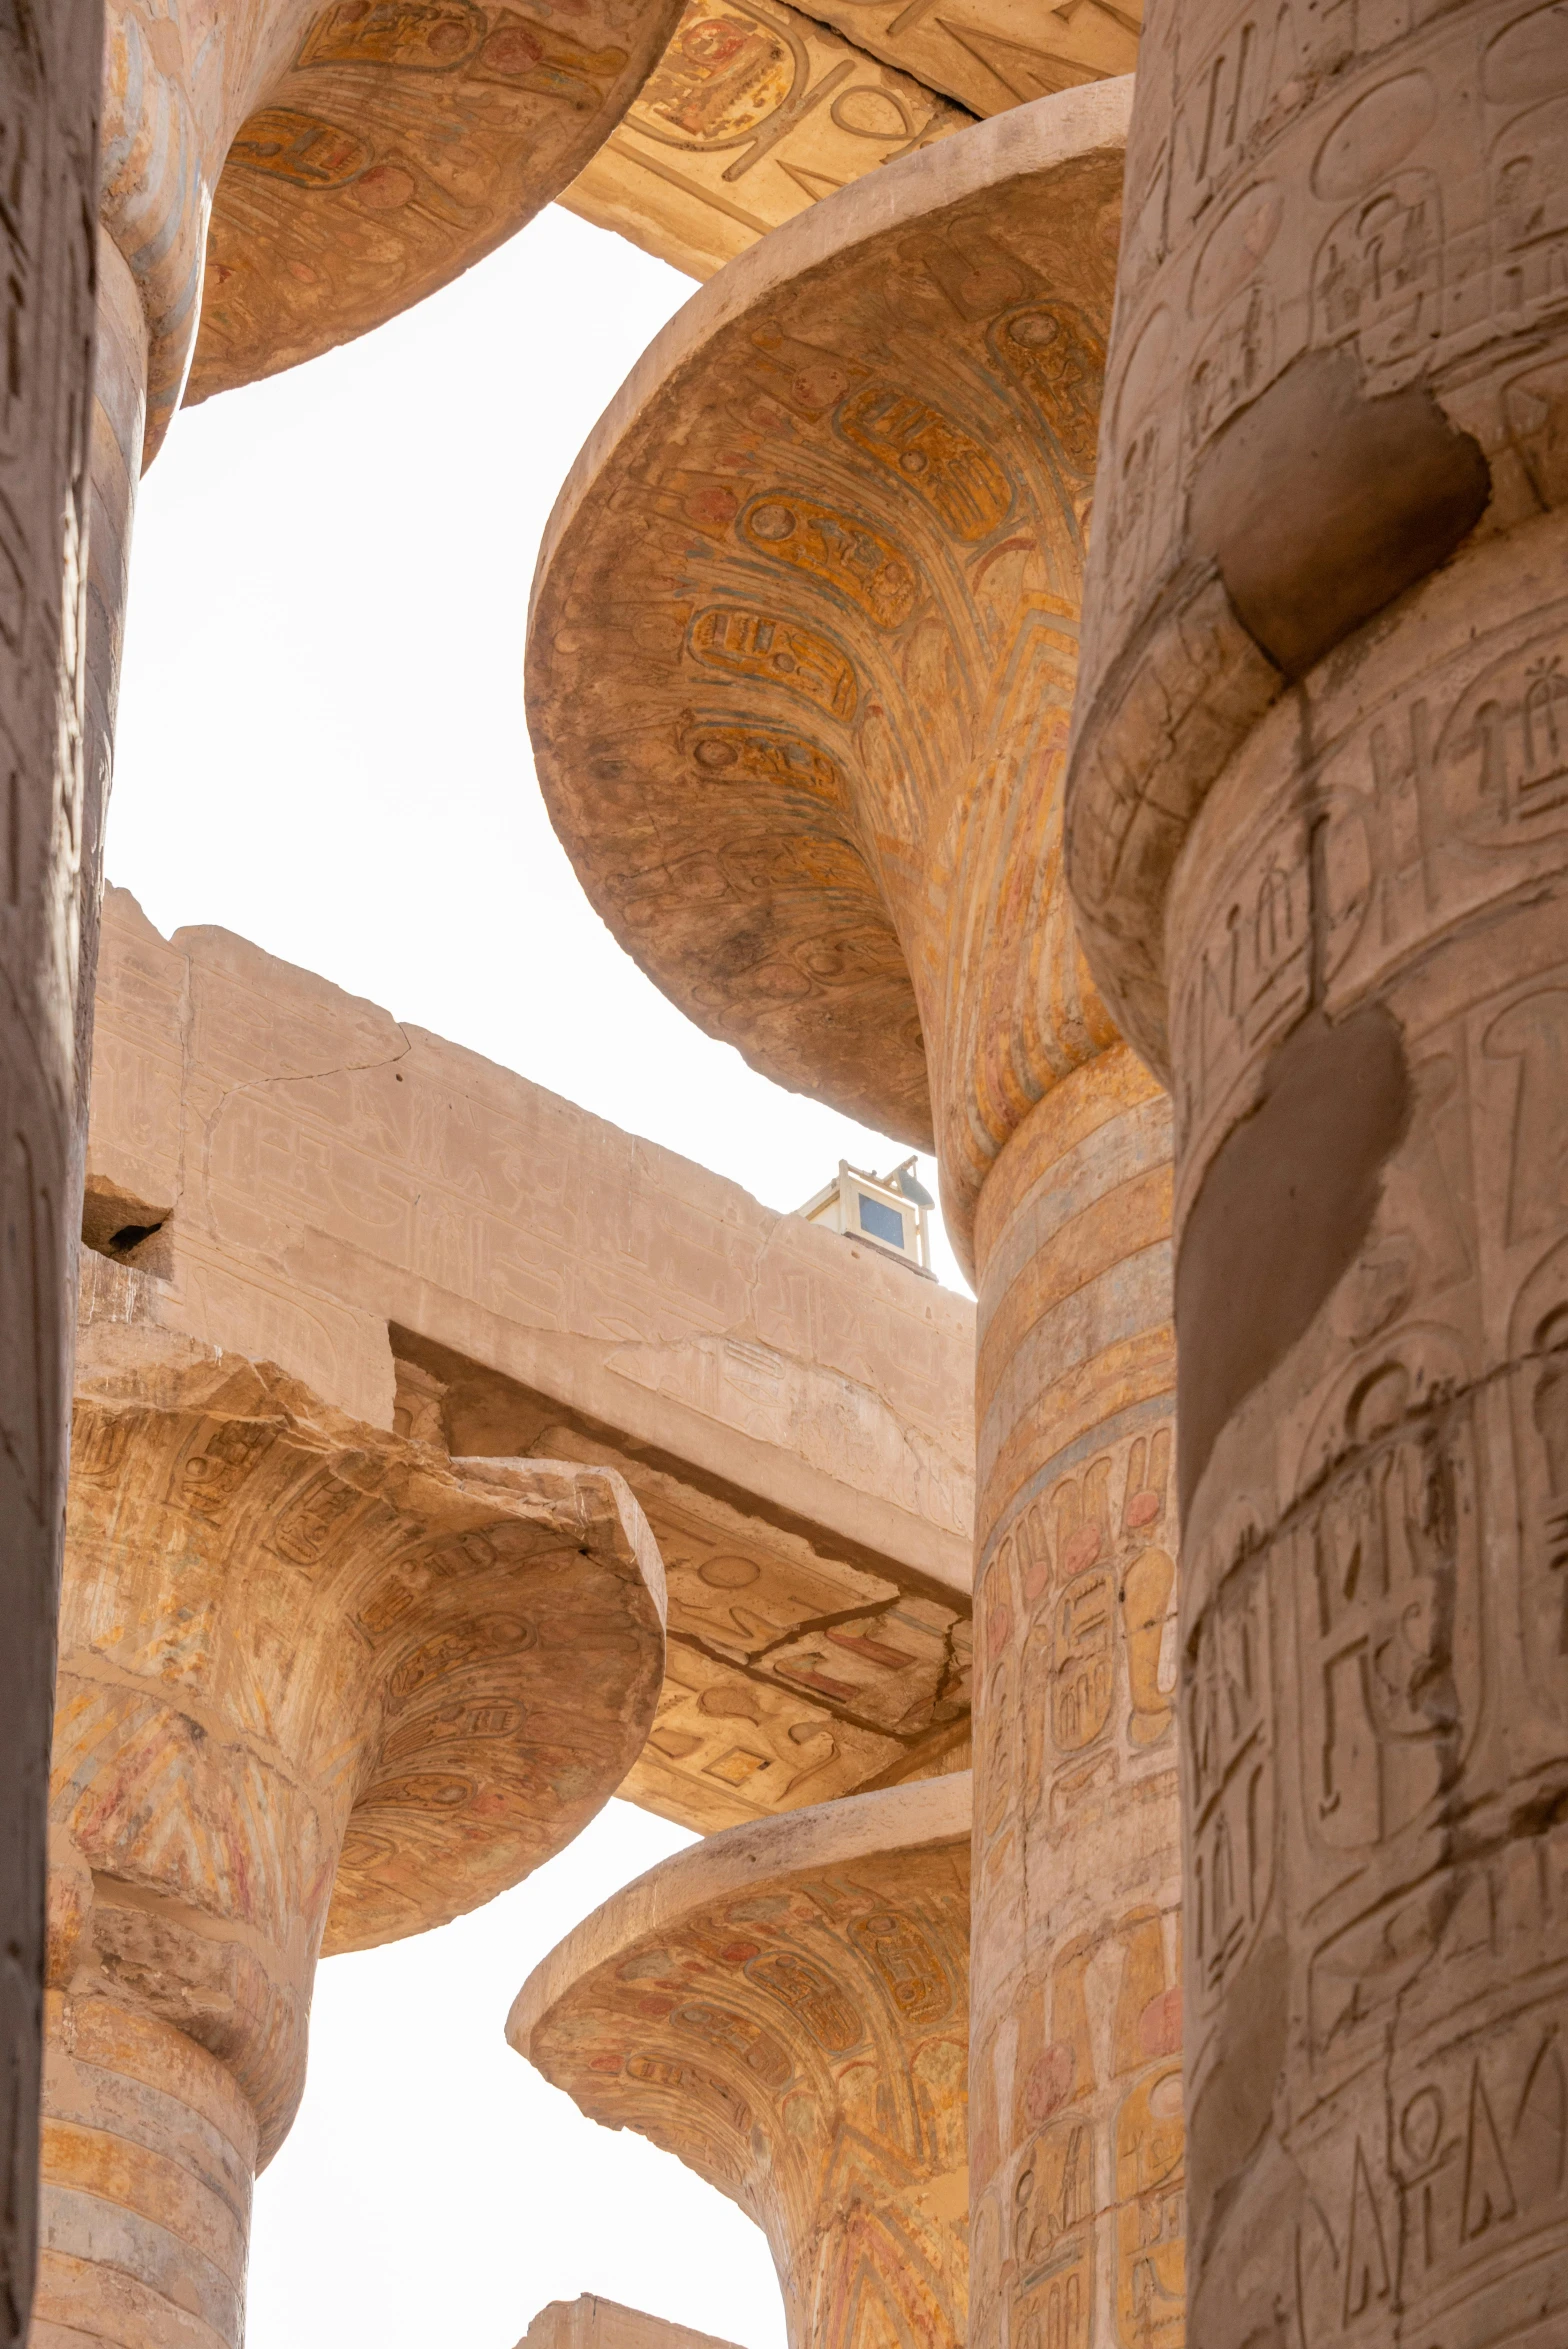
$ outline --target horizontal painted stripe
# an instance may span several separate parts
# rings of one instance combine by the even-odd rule
[[[77,2061],[142,2083],[177,2100],[182,2107],[197,2115],[238,2152],[248,2169],[254,2167],[255,2120],[247,2100],[224,2064],[173,2025],[129,2012],[109,1998],[93,1997],[68,2000],[63,2007],[61,2028]]]
[[[1010,1291],[1032,1257],[1044,1249],[1056,1233],[1107,1195],[1150,1169],[1169,1164],[1173,1153],[1169,1097],[1158,1094],[1134,1108],[1111,1117],[1040,1172],[995,1237],[980,1273],[978,1299],[982,1336],[990,1303]]]
[[[1148,1331],[1169,1326],[1172,1316],[1170,1243],[1164,1239],[1125,1259],[1067,1296],[1031,1324],[998,1380],[980,1415],[977,1431],[978,1474],[982,1484],[990,1477],[993,1461],[1021,1420],[1037,1418],[1040,1398],[1061,1380]],[[1116,1391],[1112,1379],[1104,1396],[1107,1415],[1129,1399]]]
[[[49,2045],[46,2056],[43,2108],[47,2120],[101,2130],[138,2148],[171,2158],[200,2185],[223,2201],[241,2229],[248,2223],[253,2176],[251,2160],[211,2123],[172,2095],[143,2081],[80,2062],[58,2044]]]
[[[41,2173],[50,2184],[76,2189],[157,2222],[221,2272],[238,2290],[243,2288],[248,2236],[247,2216],[237,2213],[230,2202],[168,2152],[149,2148],[104,2127],[45,2116],[41,2139]]]
[[[42,2349],[52,2333],[57,2349],[84,2341],[100,2349],[235,2349],[235,2339],[217,2332],[184,2309],[120,2271],[45,2248],[40,2256],[29,2349]]]
[[[1007,1142],[987,1176],[975,1213],[975,1243],[979,1262],[988,1261],[1021,1200],[1047,1170],[1090,1134],[1163,1092],[1157,1081],[1126,1045],[1118,1042],[1066,1074],[1035,1102]]]
[[[204,2256],[169,2229],[135,2211],[69,2186],[57,2186],[46,2179],[41,2192],[42,2242],[47,2248],[94,2265],[112,2268],[196,2318],[224,2342],[237,2344],[242,2333],[243,2299],[233,2282]]]
[[[1169,1241],[1172,1171],[1167,1163],[1145,1171],[1098,1200],[1056,1234],[1038,1254],[1029,1259],[1007,1295],[999,1299],[984,1326],[976,1361],[976,1414],[983,1419],[1008,1366],[1037,1324],[1071,1297],[1126,1261]],[[1159,1317],[1170,1319],[1172,1304],[1167,1296]]]
[[[1146,1329],[1080,1364],[1040,1394],[984,1463],[977,1512],[977,1544],[983,1549],[992,1526],[1012,1507],[1021,1485],[1036,1482],[1042,1462],[1102,1430],[1113,1415],[1157,1396],[1174,1396],[1175,1350],[1173,1326],[1169,1324]]]

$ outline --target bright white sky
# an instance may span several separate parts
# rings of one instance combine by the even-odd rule
[[[738,1181],[771,1206],[790,1210],[832,1176],[839,1158],[886,1169],[902,1149],[750,1073],[734,1052],[703,1037],[639,975],[589,908],[549,826],[532,774],[521,693],[525,615],[537,544],[557,489],[595,419],[692,281],[555,208],[456,286],[344,352],[181,416],[141,489],[107,863],[160,929],[219,923]],[[782,2309],[764,2239],[728,2201],[639,2138],[598,2130],[506,2048],[501,2032],[512,1995],[534,1962],[614,1889],[692,1839],[649,1815],[615,1802],[569,1852],[484,1912],[410,1944],[326,1962],[318,1973],[309,2081],[300,2120],[257,2192],[247,2349],[510,2349],[545,2302],[591,2290],[758,2349],[783,2349]],[[961,1285],[939,1234],[940,1275]]]

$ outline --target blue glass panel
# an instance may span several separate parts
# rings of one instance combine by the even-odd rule
[[[879,1240],[902,1250],[904,1246],[904,1219],[899,1211],[864,1194],[858,1194],[860,1226],[863,1230]]]

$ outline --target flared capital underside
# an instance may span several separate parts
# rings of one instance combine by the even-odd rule
[[[176,407],[276,372],[368,331],[441,286],[517,230],[580,171],[634,98],[673,30],[679,0],[576,0],[571,13],[474,0],[172,0],[152,24],[125,0],[110,0],[104,155],[104,220],[141,283],[151,328],[148,456]]]
[[[80,1993],[96,1973],[139,1984],[153,2007],[232,2064],[266,2125],[294,2092],[315,1952],[365,1947],[435,1926],[494,1897],[569,1842],[620,1783],[642,1745],[661,1681],[663,1572],[637,1503],[614,1472],[546,1461],[461,1461],[346,1419],[276,1371],[144,1327],[88,1325],[79,1355],[56,1726],[54,1816],[63,1862],[93,1879],[56,1887],[70,1958],[55,1975]]]
[[[1078,594],[1120,220],[1120,184],[1130,85],[1113,81],[1023,106],[841,191],[734,263],[666,328],[599,426],[557,503],[535,585],[528,663],[529,720],[550,813],[592,898],[626,948],[683,1009],[768,1074],[905,1139],[938,1146],[962,1216],[1006,1136],[1048,1084],[1114,1033],[1083,975],[1059,877],[1060,786],[1076,660]]]
[[[884,2337],[937,2344],[962,2340],[967,2272],[964,2249],[971,1781],[966,1773],[844,1800],[716,1836],[652,1870],[588,1918],[528,1979],[507,2022],[510,2042],[595,2120],[644,2133],[738,2201],[769,2233],[796,2343]],[[865,2295],[888,2302],[879,2321]]]

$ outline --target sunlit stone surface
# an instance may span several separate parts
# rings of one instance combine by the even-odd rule
[[[608,1465],[627,1477],[648,1515],[670,1576],[670,1643],[657,1723],[626,1789],[631,1797],[702,1831],[968,1760],[972,1305],[869,1248],[765,1209],[738,1187],[218,929],[159,936],[124,892],[108,895],[89,1165],[88,1230],[98,1274],[133,1264],[159,1325],[282,1368],[351,1416],[433,1440],[455,1455],[546,1455]]]
[[[1086,945],[1118,1017],[1174,1089],[1184,1566],[1185,1904],[1194,2340],[1211,2349],[1258,2343],[1556,2345],[1568,2323],[1568,2112],[1561,2045],[1568,1986],[1568,1645],[1564,1629],[1568,1220],[1563,1129],[1568,1020],[1568,17],[1560,5],[1268,10],[1197,0],[1154,20],[1141,65],[1069,802],[1071,872]]]
[[[462,1460],[349,1420],[276,1371],[159,1331],[145,1315],[145,1274],[104,1268],[80,1333],[54,1751],[49,2046],[45,2093],[43,2262],[32,2341],[56,2349],[83,2336],[159,2344],[240,2342],[250,2179],[285,2136],[303,2085],[310,1989],[318,1952],[370,1946],[442,1923],[513,1885],[572,1838],[615,1789],[645,1736],[660,1686],[664,1578],[638,1504],[614,1472],[540,1460]]]
[[[1130,88],[1120,81],[1022,106],[831,198],[732,266],[665,329],[596,430],[557,503],[535,584],[528,667],[530,720],[547,801],[583,881],[626,948],[696,1020],[770,1074],[939,1153],[950,1232],[975,1266],[979,1296],[971,2335],[978,2341],[1179,2344],[1183,2327],[1169,1105],[1120,1038],[1080,958],[1061,868],[1062,793]]]
[[[507,2024],[511,2042],[594,2118],[649,2135],[741,2204],[768,2234],[783,2288],[792,2349],[891,2349],[900,2342],[952,2349],[965,2338],[966,2236],[965,2100],[969,1915],[970,1781],[965,1774],[842,1801],[724,1834],[662,1863],[595,1912],[528,1979]]]

